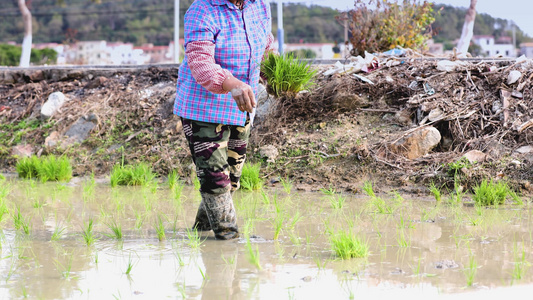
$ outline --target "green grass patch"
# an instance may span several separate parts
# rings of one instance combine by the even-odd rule
[[[37,178],[43,182],[50,181],[69,181],[72,177],[72,167],[69,159],[65,156],[57,157],[53,155],[38,157],[34,155],[30,157],[22,158],[17,162],[16,169],[19,177],[27,179]]]
[[[473,199],[476,204],[485,206],[498,205],[504,204],[505,201],[508,196],[513,198],[516,198],[514,193],[505,182],[501,181],[495,182],[492,180],[488,181],[484,179],[478,186],[474,187],[474,192]]]
[[[290,93],[296,93],[307,88],[310,84],[312,79],[317,71],[311,68],[310,64],[296,58],[291,54],[277,55],[269,53],[268,57],[262,62],[261,71],[268,80],[268,84],[274,94],[279,97],[283,94]]]
[[[240,181],[242,189],[247,190],[258,190],[262,188],[262,181],[259,174],[260,172],[260,167],[261,167],[260,163],[255,164],[245,163],[242,172]]]
[[[334,234],[330,237],[330,241],[333,250],[338,257],[342,259],[357,258],[364,258],[368,257],[369,253],[369,247],[367,243],[353,234],[341,230]]]
[[[134,186],[147,186],[154,183],[156,175],[148,164],[144,163],[139,163],[135,165],[115,165],[112,170],[110,176],[110,182],[112,187],[115,187],[119,185]]]

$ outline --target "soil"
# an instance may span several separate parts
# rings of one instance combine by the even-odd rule
[[[315,190],[326,188],[358,192],[364,181],[374,182],[376,190],[389,188],[418,193],[426,193],[431,182],[444,187],[453,187],[458,181],[466,188],[471,188],[484,179],[501,179],[522,192],[529,192],[532,173],[533,153],[515,150],[530,144],[533,137],[533,97],[531,61],[467,61],[454,71],[444,72],[437,69],[438,60],[406,58],[382,59],[381,67],[367,73],[357,73],[372,82],[364,81],[348,71],[326,76],[323,72],[332,66],[322,66],[313,86],[306,91],[292,96],[287,95],[274,99],[268,114],[258,117],[250,141],[249,161],[262,163],[262,176],[273,185],[284,179],[290,179],[298,189]],[[176,169],[184,178],[190,178],[193,168],[178,116],[171,114],[178,72],[175,66],[158,66],[146,68],[115,69],[0,69],[0,172],[13,172],[18,157],[15,148],[31,144],[31,153],[42,155],[46,154],[67,155],[72,159],[75,177],[89,174],[104,175],[117,163],[149,162],[157,173],[163,176]],[[391,150],[391,145],[410,133],[428,126],[437,128],[443,138],[430,153],[415,159],[408,159]],[[90,116],[96,123],[88,138],[80,143],[70,143],[60,138],[79,118]],[[51,119],[40,119],[40,109],[51,93],[61,91],[69,99]],[[488,156],[484,162],[462,164],[461,157],[470,150],[479,150]],[[274,145],[280,153],[272,163],[260,155],[260,149],[267,145]],[[508,83],[510,71],[520,71],[520,77],[516,83]]]

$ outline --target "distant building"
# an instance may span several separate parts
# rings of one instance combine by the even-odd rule
[[[533,43],[522,43],[520,46],[520,51],[522,55],[524,55],[529,58],[533,58]]]
[[[299,43],[297,44],[284,44],[284,52],[288,53],[289,52],[299,50],[312,50],[316,54],[316,58],[321,59],[334,59],[334,54],[333,47],[336,45],[332,43]]]
[[[477,35],[479,36],[474,36],[472,40],[474,44],[478,45],[482,50],[482,55],[489,57],[494,57],[500,55],[507,57],[516,57],[516,50],[514,46],[510,37],[500,37],[497,41],[493,36],[487,35]]]
[[[48,48],[48,49],[52,49],[57,52],[57,59],[56,64],[60,65],[64,65],[66,63],[66,59],[65,54],[66,46],[62,44],[54,43],[42,43],[38,44],[33,44],[31,48],[40,50]]]
[[[433,39],[429,39],[427,43],[428,48],[428,52],[435,55],[443,55],[444,53],[444,44],[442,43],[435,43]]]

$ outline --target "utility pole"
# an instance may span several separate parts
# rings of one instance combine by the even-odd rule
[[[345,42],[344,51],[344,58],[347,58],[349,54],[348,49],[348,15],[347,11],[344,15],[344,38]]]
[[[277,7],[277,21],[278,27],[277,31],[278,43],[278,50],[280,54],[283,54],[284,37],[283,22],[283,15],[282,8],[283,4],[282,1],[284,0],[278,0]]]
[[[180,34],[179,17],[180,11],[179,7],[180,1],[178,0],[174,0],[174,61],[175,63],[179,63],[180,47],[179,38]]]

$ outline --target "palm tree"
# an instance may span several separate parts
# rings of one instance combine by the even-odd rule
[[[475,21],[476,13],[476,8],[477,0],[470,0],[470,6],[467,11],[465,18],[465,22],[463,26],[461,37],[459,41],[457,46],[457,50],[460,54],[464,56],[468,51],[469,46],[473,35],[473,30]]]

